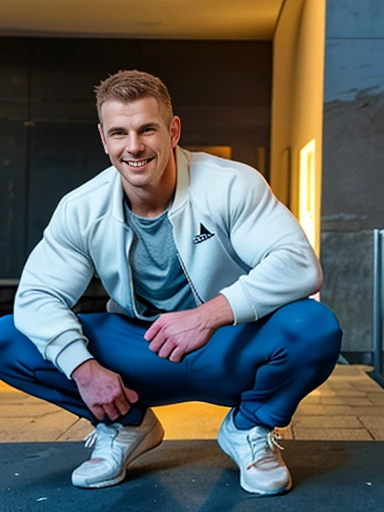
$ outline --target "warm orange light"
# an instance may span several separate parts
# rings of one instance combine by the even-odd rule
[[[230,146],[185,146],[185,150],[186,149],[190,151],[205,152],[215,156],[217,156],[228,159],[231,159],[232,149]]]

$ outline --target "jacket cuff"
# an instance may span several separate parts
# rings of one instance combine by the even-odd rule
[[[60,352],[57,356],[54,362],[58,369],[62,371],[66,375],[68,379],[71,379],[71,375],[74,370],[80,365],[87,360],[94,359],[94,357],[88,350],[85,341],[80,339],[74,341]]]
[[[220,293],[225,296],[229,303],[232,309],[234,316],[234,320],[233,325],[236,325],[245,323],[252,322],[258,319],[258,316],[256,311],[242,289],[241,283],[238,281],[231,285],[221,290]]]

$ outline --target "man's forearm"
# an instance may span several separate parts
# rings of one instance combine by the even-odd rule
[[[203,325],[208,328],[213,329],[217,329],[226,325],[232,325],[234,321],[234,315],[231,307],[227,299],[221,293],[219,295],[198,307],[199,312],[201,316]]]

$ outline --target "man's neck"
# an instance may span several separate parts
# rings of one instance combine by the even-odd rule
[[[173,198],[173,194],[162,202],[157,197],[155,202],[150,202],[150,198],[143,198],[143,201],[138,201],[136,200],[133,202],[128,198],[130,210],[136,215],[140,217],[149,218],[153,218],[157,217],[163,213],[169,206],[172,202]]]
[[[164,172],[159,182],[149,186],[140,188],[138,187],[134,188],[130,187],[123,183],[124,190],[127,197],[129,206],[132,212],[137,216],[150,218],[157,217],[169,207],[173,200],[176,188],[177,179],[176,166],[176,161],[172,166]]]

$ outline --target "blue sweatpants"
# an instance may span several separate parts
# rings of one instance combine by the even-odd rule
[[[236,423],[239,428],[250,428],[257,424],[271,428],[288,425],[299,401],[328,378],[336,363],[341,344],[341,331],[335,316],[325,305],[310,299],[304,299],[284,306],[258,321],[236,326],[229,326],[218,329],[206,346],[188,355],[179,363],[173,363],[152,353],[142,335],[151,324],[114,314],[102,313],[78,315],[89,342],[88,349],[100,364],[120,374],[126,386],[138,392],[139,400],[126,415],[116,420],[126,425],[136,425],[140,423],[146,407],[190,401],[200,401],[237,408]],[[96,424],[97,420],[81,399],[76,384],[43,358],[32,342],[14,328],[13,316],[0,317],[0,379],[25,392],[55,404]]]

